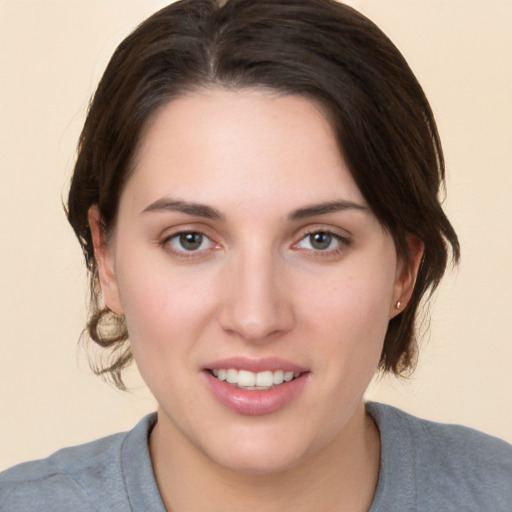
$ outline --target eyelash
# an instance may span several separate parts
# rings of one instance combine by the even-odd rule
[[[190,230],[176,232],[164,238],[159,244],[174,255],[180,258],[186,259],[203,257],[206,251],[218,249],[219,245],[214,242],[210,237],[201,231]],[[309,245],[311,246],[312,237],[316,235],[323,235],[329,238],[329,246],[324,249],[320,249],[312,247],[308,248],[301,248],[313,257],[322,257],[326,258],[338,255],[351,244],[351,240],[327,229],[318,229],[304,233],[299,240],[291,246],[295,249],[302,249],[298,246],[303,242],[309,240]],[[191,236],[201,236],[199,248],[187,250],[182,244],[183,240],[182,237]],[[329,247],[334,240],[337,246],[333,249]],[[208,242],[208,247],[200,249],[204,242]],[[182,248],[177,248],[173,243],[174,239]]]
[[[302,235],[299,241],[295,243],[292,247],[297,247],[302,242],[309,239],[310,246],[311,244],[311,238],[316,235],[323,235],[329,237],[330,241],[329,246],[333,241],[337,242],[337,246],[333,249],[325,248],[327,249],[304,248],[307,252],[315,257],[330,257],[338,255],[344,251],[351,244],[351,240],[335,232],[324,229],[318,229],[316,230],[308,231]]]
[[[161,245],[174,255],[180,258],[187,259],[204,256],[204,251],[209,250],[217,249],[218,245],[208,236],[204,233],[200,231],[191,230],[175,232],[171,235],[164,238],[160,243]],[[199,248],[194,250],[188,250],[182,246],[181,249],[176,248],[173,243],[173,239],[182,245],[181,236],[182,237],[191,235],[196,235],[201,237],[201,242]],[[201,246],[205,241],[209,243],[209,247],[201,249]]]

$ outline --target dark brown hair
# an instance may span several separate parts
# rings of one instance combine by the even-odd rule
[[[287,94],[302,95],[321,103],[332,125],[356,183],[376,216],[393,237],[399,256],[407,258],[406,234],[413,234],[423,241],[425,249],[413,295],[405,311],[390,320],[379,367],[398,374],[412,367],[416,350],[415,321],[420,300],[436,288],[446,268],[451,253],[455,261],[460,257],[457,236],[441,208],[439,196],[444,183],[444,161],[437,129],[428,101],[410,68],[398,50],[379,28],[355,10],[333,0],[182,0],[162,9],[144,22],[119,45],[107,67],[91,103],[81,137],[68,200],[68,218],[82,246],[91,276],[91,308],[88,332],[93,341],[110,350],[110,359],[95,368],[96,372],[110,376],[119,387],[123,387],[121,372],[132,360],[124,318],[118,317],[101,305],[101,293],[87,216],[90,205],[98,205],[106,234],[113,227],[123,186],[132,171],[132,164],[142,132],[150,116],[171,99],[186,92],[208,87],[233,88],[261,87]]]

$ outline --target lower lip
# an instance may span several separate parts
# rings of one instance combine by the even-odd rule
[[[289,382],[284,383],[267,390],[248,390],[236,387],[216,378],[207,371],[203,371],[209,388],[220,403],[235,412],[248,415],[260,415],[269,414],[279,410],[289,405],[292,401],[301,391],[307,382],[309,373],[303,373],[297,378]]]

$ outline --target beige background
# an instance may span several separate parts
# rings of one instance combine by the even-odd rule
[[[145,413],[154,409],[154,403],[135,376],[129,380],[136,387],[130,394],[113,390],[92,375],[76,342],[85,319],[85,273],[79,248],[66,222],[61,205],[73,165],[74,149],[89,97],[114,47],[143,18],[167,2],[158,0],[0,0],[0,285],[0,469],[26,459],[44,456],[64,445],[78,443],[130,427]],[[351,2],[380,25],[402,50],[429,95],[444,142],[449,175],[447,208],[463,245],[463,265],[447,279],[437,296],[429,339],[425,341],[418,371],[408,383],[386,379],[371,389],[368,396],[392,403],[416,414],[437,420],[464,423],[512,441],[512,204],[512,0],[361,0]]]

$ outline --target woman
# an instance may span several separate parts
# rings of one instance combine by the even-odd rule
[[[363,393],[377,369],[398,374],[412,368],[415,354],[415,320],[421,299],[438,285],[451,254],[458,260],[458,240],[438,201],[444,178],[442,150],[429,104],[407,64],[389,40],[368,20],[346,6],[326,0],[266,1],[232,0],[225,2],[186,0],[167,7],[143,23],[116,51],[95,94],[82,134],[68,201],[68,217],[82,245],[91,275],[92,305],[88,333],[111,357],[99,371],[123,388],[122,371],[134,358],[159,407],[158,414],[144,419],[133,431],[60,452],[46,460],[16,467],[0,476],[0,510],[193,510],[372,510],[507,509],[511,502],[512,449],[504,442],[465,429],[424,422],[386,406],[363,403]]]

